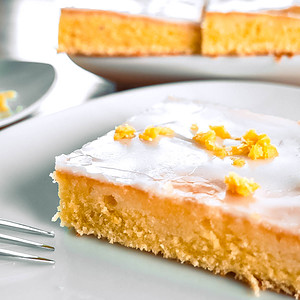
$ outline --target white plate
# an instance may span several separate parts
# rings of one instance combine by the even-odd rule
[[[244,79],[259,80],[300,85],[300,56],[295,56],[291,58],[283,57],[280,61],[276,61],[273,56],[225,57],[212,58],[200,56],[179,56],[157,57],[96,57],[70,56],[71,60],[84,69],[125,86],[135,86],[158,83],[177,81],[201,79]]]
[[[103,97],[99,100],[52,115],[28,120],[3,130],[0,136],[1,153],[0,160],[0,197],[1,217],[33,225],[57,232],[54,240],[34,236],[30,238],[55,244],[56,251],[51,253],[40,250],[20,248],[14,245],[0,244],[1,247],[43,255],[56,260],[56,264],[52,266],[16,261],[0,258],[0,299],[8,299],[32,299],[197,299],[226,300],[257,299],[249,288],[238,281],[214,275],[208,272],[136,250],[130,249],[90,237],[77,237],[71,232],[50,221],[55,212],[58,204],[57,187],[51,180],[48,174],[54,170],[54,157],[62,153],[68,153],[86,142],[103,134],[132,115],[137,113],[156,102],[163,100],[169,95],[199,99],[281,116],[296,119],[300,119],[300,89],[290,87],[256,83],[214,81],[210,82],[194,82],[164,85],[138,89],[119,93]],[[270,292],[263,292],[260,300],[290,299],[290,298]]]
[[[0,119],[0,128],[16,122],[25,118],[37,110],[43,100],[45,95],[49,89],[51,87],[55,77],[55,73],[54,69],[51,65],[43,63],[7,60],[0,61],[0,91],[10,90],[14,90],[18,93],[16,99],[8,100],[8,105],[14,113],[18,107],[22,107],[20,111],[6,118]]]

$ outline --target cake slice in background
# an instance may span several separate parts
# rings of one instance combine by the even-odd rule
[[[105,1],[100,1],[98,7],[89,9],[76,6],[72,8],[62,8],[60,17],[58,43],[58,52],[65,52],[71,55],[100,56],[153,56],[176,55],[204,55],[208,56],[245,55],[294,55],[300,53],[300,2],[296,0],[287,1],[281,0],[276,1],[270,0],[209,0],[195,1],[165,0],[163,1],[125,1],[121,8],[116,1],[112,1],[110,5],[105,5]],[[89,7],[87,2],[84,7]],[[136,6],[130,6],[133,2]],[[106,9],[98,9],[102,7]]]
[[[210,56],[239,55],[277,55],[275,56],[300,54],[300,2],[294,1],[252,0],[254,1],[238,0],[210,0],[206,11],[202,28],[202,54]]]
[[[126,2],[129,4],[126,11],[120,9],[120,5],[112,5],[108,6],[111,10],[75,8],[62,8],[61,13],[59,26],[58,47],[58,52],[65,52],[72,55],[101,56],[142,56],[165,55],[187,55],[200,53],[200,22],[202,10],[202,1],[166,1],[124,1],[122,8]],[[103,1],[100,1],[98,7],[107,7]],[[131,9],[132,2],[138,6]],[[112,4],[116,2],[112,0]]]

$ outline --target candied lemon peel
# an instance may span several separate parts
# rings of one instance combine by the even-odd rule
[[[227,177],[226,175],[225,178],[225,182],[227,186],[227,191],[228,191],[233,194],[246,197],[252,194],[260,187],[257,183],[252,180],[254,179],[249,179],[245,177],[240,176],[234,172],[230,172]]]
[[[191,125],[190,130],[194,132],[197,132],[199,129],[198,125],[194,123],[194,124]]]
[[[209,128],[215,132],[217,136],[223,139],[230,139],[232,138],[231,134],[227,131],[223,125],[215,126],[210,125]]]
[[[131,139],[135,137],[136,130],[135,129],[135,128],[127,124],[123,124],[125,125],[120,125],[115,128],[114,140],[129,139]]]
[[[173,137],[175,133],[171,128],[158,126],[148,126],[144,131],[144,132],[139,134],[139,138],[142,140],[148,141],[152,141],[158,137],[161,136]],[[115,128],[114,139],[115,140],[127,139],[131,139],[135,137],[136,136],[136,132],[135,128],[127,124],[123,124],[125,125],[120,125]]]
[[[257,134],[255,130],[251,129],[252,130],[247,131],[245,135],[242,137],[242,141],[241,145],[232,147],[231,152],[232,155],[245,155],[254,160],[257,159],[264,159],[273,158],[278,156],[278,152],[275,146],[271,144],[270,138],[265,134]]]
[[[0,112],[6,112],[10,111],[10,109],[7,103],[7,99],[11,99],[16,97],[16,92],[12,90],[7,90],[9,91],[0,92]]]
[[[139,138],[142,140],[148,141],[152,141],[158,137],[161,136],[173,137],[174,135],[174,130],[168,127],[152,126],[148,126],[144,131],[144,132],[139,135]]]
[[[233,166],[239,167],[243,167],[246,163],[244,159],[240,158],[231,158],[233,162],[232,163]]]
[[[210,131],[196,133],[192,140],[196,141],[199,144],[203,146],[208,150],[212,151],[214,155],[219,157],[221,158],[225,158],[228,154],[225,148],[223,147],[218,146],[216,143],[216,138],[217,136],[215,131],[213,130],[208,130]]]
[[[232,156],[236,155],[247,156],[253,160],[258,159],[266,159],[273,158],[278,156],[278,152],[275,146],[271,144],[270,138],[265,134],[257,134],[254,128],[248,131],[240,138],[233,138],[230,133],[226,130],[224,126],[210,126],[210,130],[206,132],[199,132],[194,135],[193,140],[199,144],[203,146],[208,150],[212,151],[215,155],[221,158],[225,158],[227,156]],[[241,144],[237,146],[227,147],[217,145],[216,140],[217,136],[222,139],[226,139],[241,140]],[[239,166],[243,166],[241,161],[236,163]]]

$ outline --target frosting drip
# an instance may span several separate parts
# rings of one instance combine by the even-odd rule
[[[300,233],[300,127],[297,122],[276,117],[257,114],[247,111],[234,109],[212,104],[182,99],[169,99],[126,121],[140,133],[149,125],[166,126],[175,131],[174,137],[162,137],[152,142],[141,141],[138,137],[128,140],[114,141],[114,131],[87,144],[69,155],[62,155],[56,158],[56,169],[90,177],[96,179],[123,185],[131,185],[135,187],[160,196],[170,196],[184,200],[194,201],[220,207],[225,211],[235,215],[254,216],[256,221],[274,225],[284,230]],[[192,138],[195,133],[190,130],[192,124],[197,124],[199,131],[208,131],[210,125],[217,126],[223,124],[232,136],[241,136],[248,130],[253,128],[259,133],[266,133],[278,150],[279,156],[273,159],[259,160],[253,160],[244,157],[246,164],[238,169],[233,165],[230,157],[220,158],[193,142]],[[244,177],[252,178],[261,186],[252,197],[234,197],[227,194],[224,179],[229,172],[235,172]]]

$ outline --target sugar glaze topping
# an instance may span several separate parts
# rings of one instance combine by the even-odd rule
[[[263,11],[278,11],[287,9],[294,6],[300,6],[300,0],[208,0],[207,11],[212,11],[226,13],[235,11],[236,12],[247,12],[251,13],[251,12],[255,13]]]
[[[78,0],[64,0],[60,2],[61,7],[69,7],[81,9],[91,9],[112,11],[127,14],[145,16],[168,20],[171,21],[200,22],[202,15],[203,6],[205,0],[121,0],[97,0],[99,1],[89,0],[84,1]]]
[[[187,100],[170,99],[156,105],[147,111],[130,119],[126,123],[132,126],[137,130],[137,136],[129,140],[114,141],[114,130],[68,155],[62,155],[56,158],[56,169],[116,184],[131,185],[135,187],[160,196],[171,196],[182,200],[195,201],[218,207],[231,214],[244,215],[250,218],[255,215],[255,221],[274,225],[284,230],[300,233],[300,126],[296,122],[276,117],[261,115],[242,110],[233,109],[222,106]],[[228,157],[221,159],[194,143],[192,139],[194,134],[191,130],[191,124],[196,124],[200,131],[208,131],[210,126],[224,126],[232,136],[241,136],[248,130],[253,128],[259,132],[266,133],[278,150],[279,155],[273,159],[255,160],[243,157],[246,163],[242,168],[236,168],[232,163],[232,159]],[[252,178],[261,186],[248,201],[232,201],[231,197],[226,193],[225,176],[231,172],[235,172],[242,177]],[[176,134],[171,138],[163,137],[157,142],[141,142],[138,136],[149,125],[161,126],[171,128]],[[230,144],[235,142],[229,139]]]
[[[169,20],[195,22],[200,22],[203,17],[202,13],[204,10],[224,13],[231,12],[244,12],[253,13],[285,10],[295,6],[300,6],[300,0],[121,0],[112,0],[108,1],[104,0],[97,0],[99,1],[89,0],[84,1],[78,0],[61,0],[59,4],[62,7],[68,7],[80,9],[90,9],[114,11],[122,13],[152,17]]]

